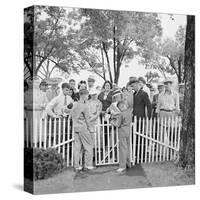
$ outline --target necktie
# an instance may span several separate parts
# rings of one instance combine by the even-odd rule
[[[64,101],[64,106],[68,105],[67,104],[67,96],[66,94]]]

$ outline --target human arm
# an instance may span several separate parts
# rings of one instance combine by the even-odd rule
[[[47,104],[46,109],[47,114],[51,116],[52,117],[56,118],[59,116],[57,115],[53,112],[53,108],[58,104],[58,98],[56,97],[54,98]]]

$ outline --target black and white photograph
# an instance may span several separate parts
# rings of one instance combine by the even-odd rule
[[[133,11],[105,9],[39,5],[24,8],[24,122],[24,191],[34,194],[48,194],[146,188],[189,185],[195,185],[195,15],[135,11],[133,6]]]

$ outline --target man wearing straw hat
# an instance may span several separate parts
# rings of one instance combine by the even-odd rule
[[[46,92],[47,97],[49,102],[54,98],[57,96],[58,96],[58,84],[59,84],[58,80],[56,80],[52,79],[52,80],[47,81],[47,84],[51,85],[51,86]]]
[[[90,95],[90,91],[94,88],[95,88],[95,77],[93,75],[89,75],[87,82],[88,82],[88,89]]]
[[[165,90],[166,91],[161,94],[160,94],[158,98],[158,102],[156,112],[157,112],[159,117],[172,117],[178,115],[179,111],[180,111],[179,106],[179,95],[173,91],[172,90],[172,85],[173,81],[170,79],[168,79],[164,81]]]

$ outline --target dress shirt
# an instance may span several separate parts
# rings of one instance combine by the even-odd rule
[[[63,108],[67,108],[65,107],[67,106],[72,103],[73,103],[73,99],[68,95],[66,96],[62,93],[58,96],[57,96],[48,103],[47,108],[47,112],[50,116],[54,116],[55,114],[58,115],[62,115],[63,113]],[[66,99],[66,105],[65,102],[65,97]]]
[[[176,93],[172,91],[169,93],[170,92],[165,92],[161,93],[158,97],[158,102],[156,112],[159,113],[161,109],[172,111],[178,111],[178,113],[180,109],[179,108],[179,95]]]

